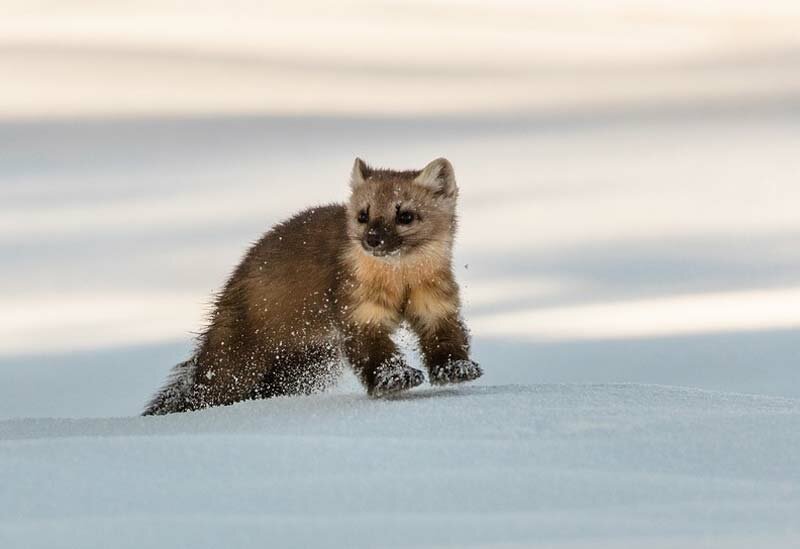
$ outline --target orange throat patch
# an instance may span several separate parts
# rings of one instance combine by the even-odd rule
[[[403,318],[410,314],[427,324],[456,311],[458,306],[451,290],[452,280],[450,273],[450,243],[438,243],[414,253],[413,257],[378,258],[365,253],[358,243],[350,247],[344,258],[353,274],[353,286],[350,291],[352,302],[349,318],[359,324],[381,325],[387,328],[396,327]]]

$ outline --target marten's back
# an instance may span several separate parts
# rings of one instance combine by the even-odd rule
[[[275,226],[254,245],[234,273],[220,301],[220,306],[233,305],[238,310],[237,321],[276,338],[295,338],[299,335],[314,337],[319,330],[327,331],[336,320],[343,304],[339,302],[339,287],[342,276],[341,260],[343,250],[347,244],[346,211],[344,205],[327,205],[306,210]]]

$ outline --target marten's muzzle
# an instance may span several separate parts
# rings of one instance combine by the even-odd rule
[[[380,220],[377,220],[370,224],[362,239],[362,245],[365,250],[373,255],[380,256],[396,253],[399,251],[402,241],[395,231]]]

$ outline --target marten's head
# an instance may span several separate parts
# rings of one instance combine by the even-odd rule
[[[348,206],[348,231],[350,239],[367,254],[390,261],[399,261],[411,258],[419,258],[425,254],[436,254],[449,253],[455,229],[455,209],[458,190],[452,166],[448,160],[440,158],[429,163],[424,169],[417,171],[396,171],[372,168],[357,157],[352,170],[351,179],[352,192]]]

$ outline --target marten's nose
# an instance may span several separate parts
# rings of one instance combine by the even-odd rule
[[[366,235],[365,241],[368,246],[374,248],[381,246],[384,242],[383,234],[375,229],[369,229]]]

